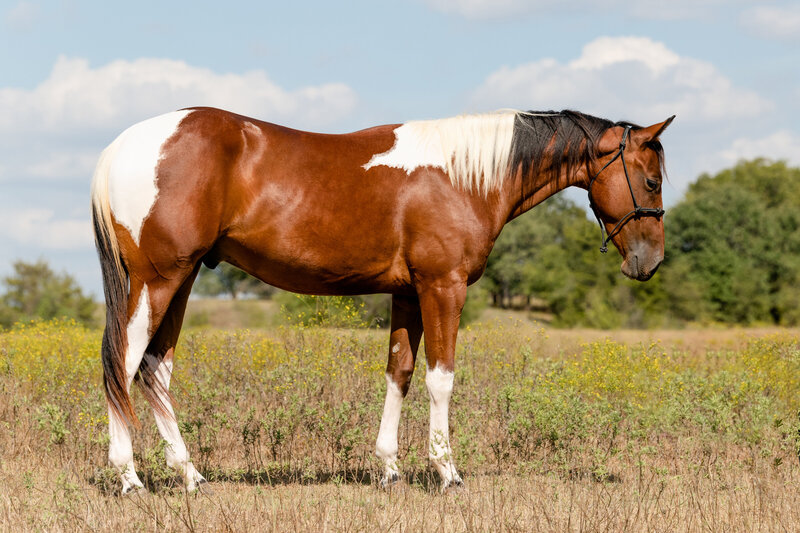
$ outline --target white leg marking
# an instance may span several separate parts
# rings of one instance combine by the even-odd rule
[[[454,376],[453,372],[434,367],[433,369],[428,368],[426,376],[426,384],[430,397],[430,435],[429,456],[443,479],[443,489],[453,484],[461,485],[462,481],[456,470],[452,457],[452,453],[449,442],[449,429],[448,420],[449,402],[453,388]]]
[[[133,458],[132,443],[128,425],[109,408],[109,434],[110,438],[109,451],[109,460],[119,473],[122,484],[122,494],[126,494],[137,489],[143,488],[143,484],[136,473]]]
[[[385,462],[385,472],[381,484],[386,487],[393,482],[399,480],[400,474],[397,465],[398,441],[398,430],[403,400],[402,392],[390,375],[386,373],[387,389],[384,409],[376,445],[376,455]]]
[[[165,414],[154,411],[155,421],[161,435],[167,444],[165,451],[166,460],[168,466],[177,470],[183,478],[187,491],[194,491],[199,484],[206,481],[202,475],[197,471],[189,458],[189,454],[181,435],[170,399],[167,393],[169,387],[173,365],[172,356],[159,362],[152,355],[148,354],[144,357],[151,368],[155,366],[155,374],[156,378],[163,388],[157,391],[158,397],[169,413]]]
[[[120,473],[124,494],[143,486],[135,471],[133,460],[132,442],[130,432],[126,422],[109,409],[109,461]],[[136,310],[127,327],[128,344],[125,356],[127,387],[130,393],[130,387],[150,339],[148,332],[150,320],[150,308],[147,288],[145,284],[141,292]]]
[[[114,141],[109,149],[113,154],[113,160],[109,162],[108,190],[110,206],[116,220],[128,229],[134,241],[138,245],[143,224],[156,200],[158,193],[156,178],[156,170],[162,154],[162,146],[176,131],[180,123],[192,111],[176,111],[146,120],[128,128]]]

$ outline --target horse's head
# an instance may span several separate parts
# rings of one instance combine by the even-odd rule
[[[608,239],[616,246],[623,258],[621,270],[627,277],[643,281],[652,277],[664,258],[664,237],[662,200],[661,195],[663,163],[663,152],[658,137],[673,120],[674,116],[665,121],[645,128],[615,125],[604,132],[595,144],[597,160],[592,172],[588,189],[590,202],[602,230],[608,233],[603,243],[603,252]]]

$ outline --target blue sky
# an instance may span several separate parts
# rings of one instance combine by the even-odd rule
[[[572,108],[613,119],[648,124],[679,115],[663,138],[671,184],[665,190],[666,205],[673,205],[701,172],[717,172],[741,159],[762,156],[800,165],[800,3],[783,1],[661,0],[438,0],[323,2],[103,2],[72,0],[4,0],[0,5],[0,245],[0,275],[7,274],[14,259],[47,259],[56,269],[72,273],[89,292],[101,293],[88,216],[88,193],[93,165],[101,150],[122,130],[139,120],[180,107],[212,105],[299,128],[339,133],[377,124],[504,108],[549,109]],[[586,193],[576,191],[569,196],[583,203]]]

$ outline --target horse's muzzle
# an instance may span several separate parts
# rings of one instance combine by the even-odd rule
[[[627,254],[621,266],[622,273],[629,278],[641,281],[647,281],[653,276],[662,262],[664,257],[663,252],[644,250],[640,247],[639,249],[633,250]]]

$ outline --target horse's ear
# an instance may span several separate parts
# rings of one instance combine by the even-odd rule
[[[673,115],[666,120],[660,123],[652,125],[648,127],[632,131],[631,133],[632,139],[637,144],[641,145],[654,140],[658,138],[674,119],[676,115]]]

